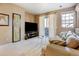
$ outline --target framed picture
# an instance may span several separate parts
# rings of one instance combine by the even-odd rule
[[[8,26],[9,24],[9,15],[7,14],[0,13],[0,26]]]
[[[13,13],[12,16],[13,17],[12,22],[12,32],[13,30],[12,34],[13,32],[12,37],[12,42],[16,42],[21,40],[21,15],[19,14]]]

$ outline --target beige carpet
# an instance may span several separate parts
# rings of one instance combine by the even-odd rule
[[[41,38],[41,39],[37,37],[34,38],[33,38],[26,40],[22,40],[16,43],[10,43],[5,45],[1,45],[0,48],[0,55],[5,56],[20,56],[18,55],[23,56],[40,56],[41,55],[41,51],[46,42],[46,39]]]

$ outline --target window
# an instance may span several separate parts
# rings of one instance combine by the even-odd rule
[[[62,27],[67,28],[73,28],[74,26],[74,12],[70,12],[68,13],[63,13],[61,16],[62,23]]]
[[[44,20],[45,32],[45,36],[47,36],[48,38],[49,34],[49,29],[48,31],[49,27],[48,29],[49,25],[49,21],[48,16],[45,16]]]
[[[50,27],[48,25],[48,17],[47,16],[44,18],[44,22],[45,28],[46,28]]]

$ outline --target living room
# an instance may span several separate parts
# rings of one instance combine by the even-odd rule
[[[0,55],[11,56],[9,55],[16,56],[14,55],[18,56],[16,55],[25,56],[61,56],[68,55],[66,56],[75,55],[79,55],[78,51],[79,43],[78,45],[79,41],[79,40],[76,39],[79,39],[79,22],[78,24],[79,20],[78,18],[79,13],[78,8],[79,10],[79,4],[77,3],[0,3]],[[57,47],[59,48],[56,48]]]

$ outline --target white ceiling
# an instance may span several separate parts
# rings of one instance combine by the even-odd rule
[[[20,6],[26,9],[26,11],[34,14],[38,14],[45,13],[51,11],[65,8],[74,6],[76,4],[74,3],[15,3],[15,4]],[[61,5],[62,5],[62,7],[58,7]]]

